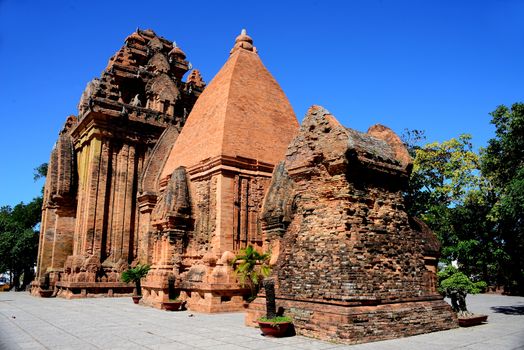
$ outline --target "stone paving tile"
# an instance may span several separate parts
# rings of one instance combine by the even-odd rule
[[[325,349],[331,349],[337,346],[338,344],[330,342],[316,341],[308,340],[310,341],[302,342],[300,343],[295,345],[297,348],[302,349],[320,350]]]
[[[305,337],[299,336],[292,336],[294,337],[275,338],[275,343],[286,345],[297,345],[303,343],[305,343],[311,341],[311,339]]]
[[[524,315],[518,312],[524,305],[524,298],[489,295],[468,296],[468,306],[473,312],[489,314],[488,323],[479,327],[463,328],[411,337],[357,345],[343,345],[315,340],[299,336],[275,339],[263,337],[258,329],[245,327],[243,313],[233,313],[212,315],[192,313],[185,311],[172,313],[133,304],[126,298],[70,300],[34,298],[25,293],[0,293],[0,349],[12,350],[27,349],[172,349],[180,350],[191,349],[255,349],[292,349],[383,350],[484,349],[488,350],[509,349],[524,350]]]
[[[231,335],[226,335],[222,334],[214,339],[228,343],[241,345],[241,344],[253,341],[253,338],[251,337],[240,335],[233,334]]]
[[[180,343],[173,342],[169,344],[160,344],[151,346],[150,348],[156,350],[191,350],[195,349],[195,347],[188,345],[187,345]]]
[[[181,343],[195,347],[209,347],[207,348],[213,347],[227,345],[227,343],[212,339],[197,340],[192,338],[188,338],[183,341],[181,341]]]
[[[223,344],[225,345],[211,346],[209,347],[205,346],[201,347],[200,345],[198,348],[200,350],[246,350],[247,348],[245,347],[233,344]]]

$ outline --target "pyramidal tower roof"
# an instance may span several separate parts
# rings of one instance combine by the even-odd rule
[[[243,31],[238,37],[227,61],[198,99],[171,151],[160,178],[163,179],[180,166],[191,167],[210,160],[222,157],[240,157],[274,165],[284,158],[285,152],[289,143],[298,131],[298,122],[289,101],[276,81],[262,63],[250,37]]]

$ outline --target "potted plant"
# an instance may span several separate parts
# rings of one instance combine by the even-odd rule
[[[466,301],[467,294],[477,294],[486,288],[487,284],[484,281],[472,282],[470,278],[453,266],[448,266],[438,273],[439,287],[439,292],[445,296],[450,298],[452,308],[457,314],[460,326],[470,326],[477,325],[487,320],[488,315],[480,315],[471,313],[467,310]]]
[[[272,278],[264,278],[263,284],[266,296],[266,316],[258,319],[258,323],[262,333],[266,336],[277,337],[281,337],[287,334],[292,324],[292,319],[287,316],[277,315],[276,308],[274,281]]]
[[[121,279],[124,283],[134,282],[136,287],[135,293],[133,297],[132,297],[135,304],[138,304],[142,297],[141,288],[141,279],[146,276],[151,266],[145,264],[143,265],[139,264],[135,267],[122,272]]]
[[[54,290],[50,288],[50,276],[48,271],[41,280],[41,282],[40,287],[38,291],[40,296],[45,298],[53,296],[54,292]]]
[[[270,275],[271,267],[268,265],[270,254],[266,253],[261,254],[254,249],[253,246],[249,245],[244,249],[240,250],[238,255],[233,259],[231,263],[234,266],[238,261],[238,264],[235,269],[235,273],[242,287],[249,286],[251,293],[249,301],[253,300],[260,289],[261,279]]]
[[[175,290],[175,280],[174,276],[170,276],[168,279],[168,292],[169,300],[167,301],[162,302],[162,307],[167,311],[179,311],[184,303],[184,301],[179,299],[179,294],[180,293]]]
[[[164,310],[169,311],[176,311],[180,310],[180,309],[183,304],[185,302],[179,299],[168,299],[170,300],[166,302],[162,302],[162,307],[163,305]]]

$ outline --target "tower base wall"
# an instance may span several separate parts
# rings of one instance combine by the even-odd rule
[[[284,314],[292,317],[295,330],[297,334],[318,339],[349,344],[363,343],[390,339],[458,328],[458,322],[455,314],[448,303],[441,299],[416,301],[410,301],[366,306],[361,303],[357,306],[345,305],[339,305],[327,302],[319,302],[288,300],[277,297],[277,308],[284,310]],[[257,326],[257,319],[265,314],[265,297],[259,297],[249,305],[246,315],[245,322],[247,326]]]

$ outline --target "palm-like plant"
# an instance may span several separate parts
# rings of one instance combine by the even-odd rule
[[[139,264],[135,267],[129,269],[121,273],[121,280],[125,283],[135,282],[136,288],[136,292],[138,296],[142,296],[141,289],[141,279],[146,276],[150,269],[150,265],[143,264],[143,265]]]
[[[271,269],[268,264],[270,256],[270,253],[258,253],[250,244],[244,249],[240,250],[239,253],[232,262],[233,267],[238,262],[239,262],[235,269],[236,275],[242,287],[249,286],[251,293],[251,298],[254,298],[260,287],[263,278],[269,276]]]

